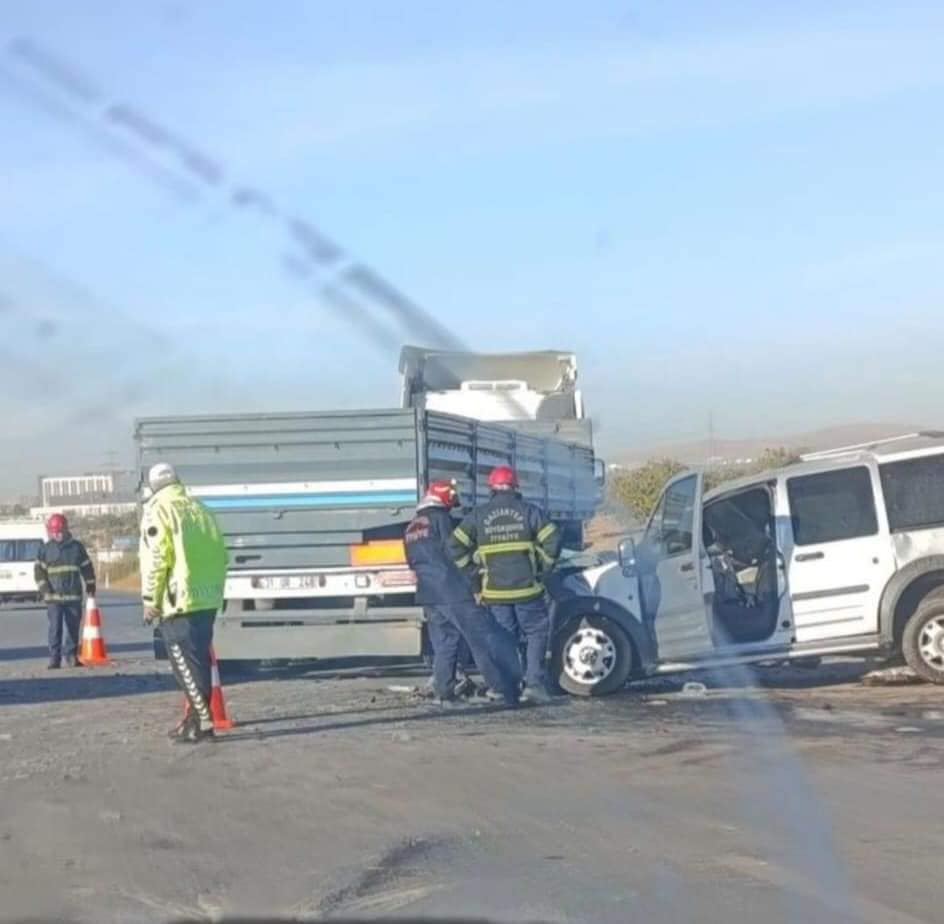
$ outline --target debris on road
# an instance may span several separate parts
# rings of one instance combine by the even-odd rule
[[[921,684],[925,682],[908,666],[896,666],[876,669],[862,676],[861,682],[868,686],[887,686]]]
[[[0,860],[9,871],[0,920],[63,918],[79,904],[78,920],[217,920],[241,909],[302,919],[319,914],[441,914],[457,908],[493,917],[498,906],[510,908],[522,919],[585,920],[572,891],[587,882],[610,896],[625,894],[630,849],[646,861],[637,886],[645,890],[649,868],[664,862],[667,844],[684,875],[704,876],[706,859],[752,856],[779,818],[783,782],[765,773],[783,745],[796,750],[796,767],[817,771],[857,873],[866,882],[886,866],[884,843],[900,858],[903,816],[908,819],[908,851],[895,907],[913,907],[931,921],[939,904],[936,813],[925,809],[944,755],[944,708],[936,686],[861,686],[861,664],[834,668],[825,687],[783,671],[761,685],[722,682],[709,675],[653,679],[607,699],[555,697],[552,707],[517,712],[478,706],[476,684],[452,713],[418,697],[429,689],[422,674],[331,678],[332,670],[255,674],[224,690],[246,728],[204,751],[181,754],[164,745],[165,715],[180,708],[179,694],[154,668],[135,605],[109,602],[109,638],[119,671],[48,680],[43,648],[34,656],[0,661],[0,686],[17,698],[0,698],[0,785],[5,788]],[[23,646],[38,630],[34,613],[3,623],[8,651]],[[614,899],[593,907],[594,920],[610,924],[625,920],[625,905]],[[771,740],[768,711],[749,708],[754,701],[771,705],[783,731]],[[743,793],[756,797],[748,823],[741,824]],[[639,773],[640,756],[651,752],[652,772]],[[700,819],[674,836],[677,818]],[[567,842],[547,844],[563,822]],[[101,893],[113,904],[103,913],[94,900]],[[264,832],[263,851],[248,833]],[[550,888],[555,906],[541,904]],[[614,850],[600,851],[601,835]]]

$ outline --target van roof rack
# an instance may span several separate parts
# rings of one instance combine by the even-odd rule
[[[885,446],[899,442],[923,438],[928,439],[944,439],[944,431],[938,430],[922,430],[892,437],[888,437],[871,441],[803,454],[800,458],[804,461],[812,461],[869,451],[879,446]]]

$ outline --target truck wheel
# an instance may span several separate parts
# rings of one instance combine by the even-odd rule
[[[930,682],[944,685],[944,597],[939,593],[933,593],[923,600],[905,625],[902,637],[902,652],[906,662],[917,675]]]
[[[633,644],[626,632],[616,623],[604,617],[593,615],[572,620],[557,634],[552,654],[552,671],[562,689],[571,695],[584,696],[601,696],[615,692],[624,686],[631,672],[634,658]]]

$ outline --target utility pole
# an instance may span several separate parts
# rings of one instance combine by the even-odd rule
[[[714,459],[715,454],[714,449],[714,435],[713,412],[709,410],[708,421],[708,452],[706,462],[706,464]]]

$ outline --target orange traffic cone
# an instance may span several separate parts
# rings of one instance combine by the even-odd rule
[[[228,716],[226,709],[215,652],[211,645],[210,653],[211,663],[211,688],[210,709],[214,730],[227,730],[233,728],[235,724]],[[190,707],[189,701],[185,700],[185,717],[189,712]]]
[[[82,624],[81,641],[79,660],[83,665],[91,666],[108,664],[109,660],[107,656],[102,629],[102,621],[101,612],[94,597],[88,596],[86,602],[85,617]]]
[[[211,663],[211,698],[210,707],[215,730],[225,730],[233,728],[235,723],[228,717],[225,704],[217,661],[214,650],[211,645],[210,651]]]

